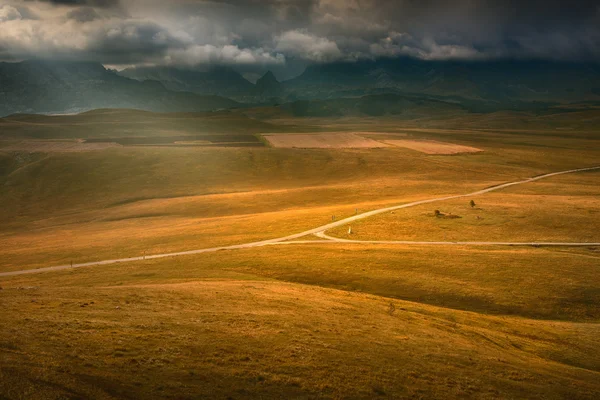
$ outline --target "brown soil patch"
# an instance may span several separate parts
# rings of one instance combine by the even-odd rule
[[[384,143],[397,147],[401,147],[410,149],[424,153],[429,154],[446,155],[451,154],[480,152],[484,150],[473,147],[435,141],[423,140],[410,140],[400,139],[398,140],[383,140]]]
[[[391,145],[359,136],[358,133],[346,132],[344,133],[330,133],[308,134],[275,134],[263,135],[266,140],[274,147],[279,148],[378,148],[389,147]]]

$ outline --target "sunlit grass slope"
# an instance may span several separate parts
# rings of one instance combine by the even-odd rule
[[[232,251],[221,251],[209,254],[129,263],[115,266],[91,267],[87,269],[5,278],[5,282],[20,286],[102,286],[142,284],[176,283],[211,277],[217,278],[223,274],[244,275],[374,294],[382,296],[483,313],[548,319],[597,322],[600,318],[600,311],[597,306],[600,296],[597,286],[599,253],[590,249],[568,250],[549,250],[542,248],[497,248],[443,247],[320,243],[300,245],[279,245]]]
[[[1,268],[9,270],[136,255],[175,251],[260,240],[296,233],[329,222],[334,214],[338,218],[378,207],[438,196],[464,193],[496,184],[548,172],[598,164],[600,150],[590,138],[548,138],[541,135],[521,135],[427,130],[408,132],[411,136],[475,145],[485,151],[478,154],[446,156],[429,156],[406,149],[314,150],[255,148],[124,148],[82,153],[0,153],[0,200],[2,204],[0,239],[4,252]],[[475,210],[462,210],[468,204],[459,202],[435,205],[442,210],[458,207],[454,212],[466,214],[462,220],[435,220],[424,215],[434,211],[423,207],[403,211],[393,216],[399,228],[385,229],[385,235],[376,234],[374,229],[355,229],[357,238],[428,238],[448,236],[449,229],[425,229],[424,224],[467,224],[484,227],[472,232],[471,238],[487,236],[486,226],[493,228],[520,212],[526,214],[527,204],[538,206],[537,197],[517,198],[498,193],[490,195],[491,202],[484,208],[485,200],[476,200],[482,210],[481,220],[476,220]],[[563,196],[528,217],[543,220],[549,215],[575,222],[586,218],[584,209],[570,217],[564,217],[569,204]],[[588,223],[571,238],[587,240],[594,223]],[[118,112],[113,115],[108,112],[91,114],[98,121],[122,118]],[[550,237],[566,239],[572,231],[562,229]],[[494,237],[507,237],[508,231],[501,229]],[[406,236],[400,227],[413,230],[414,234]],[[406,223],[405,215],[413,215],[414,223]],[[521,229],[535,229],[533,223]]]
[[[15,398],[367,398],[518,398],[595,399],[600,391],[599,310],[600,253],[594,248],[569,249],[347,244],[331,243],[282,245],[1,278],[0,288],[0,397]],[[529,129],[516,133],[518,119],[505,132],[476,129],[457,131],[430,120],[435,129],[374,120],[255,121],[237,112],[212,125],[248,133],[310,131],[382,131],[482,148],[484,152],[470,155],[430,156],[404,149],[350,150],[125,147],[85,153],[46,153],[4,152],[0,146],[0,271],[5,271],[250,242],[300,232],[359,212],[421,199],[458,194],[549,172],[599,165],[598,132]],[[354,226],[352,238],[407,238],[469,240],[586,240],[595,236],[598,172],[557,177],[475,198],[476,208],[467,199],[408,209],[366,220]],[[121,114],[106,110],[75,117],[73,127],[50,117],[19,116],[0,122],[1,139],[20,137],[85,137],[84,131],[103,136],[168,134],[167,130],[212,130],[203,119],[223,116]],[[461,219],[435,219],[433,209],[460,215]],[[465,121],[473,115],[447,121],[449,126]]]
[[[480,196],[471,198],[464,198],[429,204],[383,214],[351,224],[352,233],[348,235],[348,227],[344,226],[330,231],[331,236],[356,240],[476,241],[533,242],[600,242],[600,188],[597,184],[600,180],[600,173],[589,172],[567,177],[555,178]],[[436,209],[441,214],[435,215]]]
[[[0,390],[16,396],[46,398],[69,396],[104,398],[198,398],[279,398],[283,397],[366,398],[497,398],[516,397],[539,398],[593,398],[598,390],[598,324],[550,322],[460,312],[365,294],[269,281],[242,275],[226,274],[226,281],[219,278],[178,284],[140,284],[106,287],[43,287],[20,290],[11,285],[4,289],[5,312],[12,324],[1,324]]]

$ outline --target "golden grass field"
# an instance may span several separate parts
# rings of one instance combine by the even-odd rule
[[[600,172],[590,172],[572,176],[556,177],[522,186],[471,198],[476,204],[472,207],[468,198],[450,200],[440,203],[423,205],[380,215],[352,224],[352,235],[347,234],[347,227],[339,227],[327,234],[345,239],[362,240],[496,241],[531,242],[598,242],[600,222],[600,188],[597,183],[600,178]],[[434,211],[439,210],[441,215],[436,217]]]
[[[600,249],[592,248],[425,246],[323,243],[277,245],[0,278],[0,398],[16,399],[215,398],[478,398],[596,399],[600,391]],[[362,212],[428,198],[461,194],[554,171],[600,165],[600,132],[578,129],[577,115],[556,124],[561,130],[547,127],[548,119],[496,116],[460,117],[464,130],[451,129],[457,121],[411,121],[307,120],[254,120],[251,116],[143,115],[103,112],[71,117],[30,117],[10,122],[10,137],[0,137],[0,272],[251,242],[293,234]],[[475,208],[464,198],[399,210],[352,223],[352,235],[345,226],[326,232],[332,236],[362,240],[600,241],[598,171],[554,177],[474,197]],[[154,117],[158,130],[185,132],[223,132],[232,127],[254,134],[275,132],[367,132],[381,140],[430,140],[482,149],[476,154],[431,155],[396,147],[364,149],[323,148],[319,149],[128,146],[87,152],[25,151],[9,147],[20,141],[18,123],[28,137],[53,136],[65,125],[65,136],[77,138],[77,127],[112,138],[122,128],[129,135]],[[434,217],[436,209],[462,218]]]
[[[593,398],[598,391],[597,298],[593,295],[597,262],[537,250],[479,251],[458,248],[442,256],[435,250],[322,245],[308,248],[269,248],[219,253],[206,258],[192,257],[86,269],[10,279],[2,294],[12,324],[2,324],[4,393],[35,393],[46,389],[50,399],[73,391],[84,397],[257,397],[424,397],[428,398],[469,397]],[[543,257],[547,265],[525,271],[515,264],[535,262]],[[565,285],[565,273],[575,273]],[[423,303],[439,303],[444,307],[427,306]]]

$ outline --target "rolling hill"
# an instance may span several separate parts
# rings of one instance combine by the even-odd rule
[[[453,103],[424,97],[396,94],[381,94],[358,97],[353,97],[322,100],[300,100],[280,105],[279,109],[295,117],[328,117],[361,116],[379,117],[386,116],[401,117],[406,119],[433,115],[450,114],[460,114],[468,112],[467,108],[458,103]]]

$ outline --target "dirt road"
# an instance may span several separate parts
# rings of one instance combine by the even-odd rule
[[[325,243],[329,242],[340,243],[378,244],[420,245],[447,245],[470,246],[518,246],[541,247],[593,247],[600,246],[600,242],[581,242],[577,243],[567,242],[500,242],[478,241],[393,241],[371,240],[355,240],[345,239],[328,236],[324,232],[320,232],[314,235],[327,240],[328,241],[304,241],[304,243]],[[281,244],[289,243],[290,242],[285,242]],[[299,243],[303,242],[295,242]]]
[[[170,257],[199,254],[224,250],[230,250],[250,248],[276,244],[283,245],[310,243],[358,243],[417,245],[463,245],[492,246],[496,245],[505,246],[570,246],[574,247],[585,246],[600,246],[600,243],[533,243],[489,242],[434,242],[412,241],[354,241],[334,238],[327,236],[324,231],[379,214],[396,210],[425,204],[466,197],[472,197],[513,186],[520,185],[555,176],[586,171],[600,170],[600,166],[576,169],[545,174],[519,181],[502,184],[466,194],[449,196],[422,200],[395,206],[378,209],[363,213],[302,232],[278,238],[243,244],[186,251],[125,258],[66,265],[0,273],[0,277],[64,270],[74,268],[78,268],[113,264]],[[295,239],[314,234],[329,241],[294,241]]]

